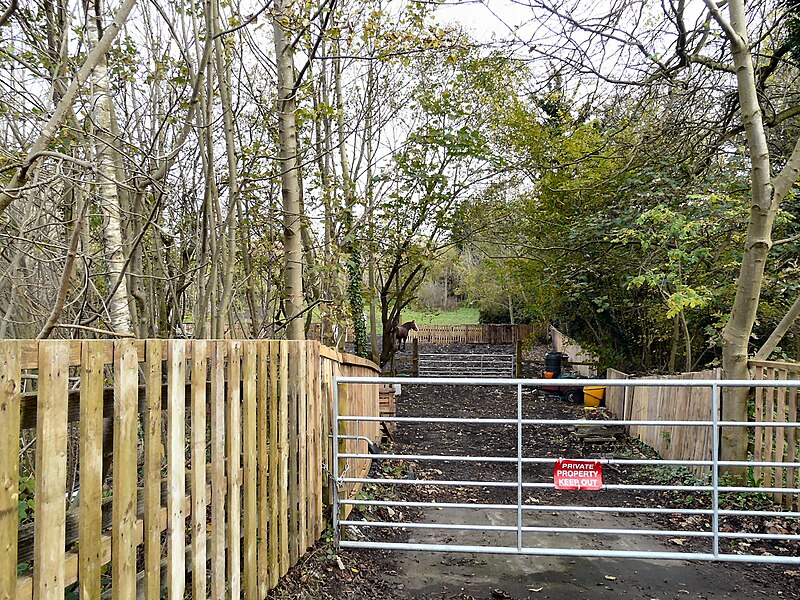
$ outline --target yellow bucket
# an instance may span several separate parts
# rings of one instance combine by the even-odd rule
[[[606,388],[601,386],[584,386],[584,406],[591,407],[596,407],[601,405],[604,401]]]

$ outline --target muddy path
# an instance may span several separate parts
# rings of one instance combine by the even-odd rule
[[[800,598],[800,566],[553,556],[518,556],[470,553],[344,549],[336,553],[323,543],[310,561],[299,567],[305,584],[291,578],[273,597],[434,599],[439,598],[658,598]],[[523,503],[543,509],[525,513],[523,525],[545,529],[553,527],[670,530],[675,534],[641,536],[539,532],[526,533],[522,538],[526,547],[677,552],[709,552],[711,541],[690,535],[693,530],[708,531],[710,524],[706,516],[628,515],[591,510],[577,513],[546,509],[559,506],[681,508],[708,507],[708,497],[636,489],[630,490],[572,491],[532,488],[524,490]],[[386,453],[517,457],[517,425],[446,424],[426,422],[399,424],[392,443],[383,443]],[[516,418],[517,388],[403,385],[397,404],[398,416]],[[524,456],[544,458],[651,458],[652,451],[614,429],[598,429],[595,436],[579,436],[574,428],[549,424],[523,427]],[[517,483],[517,463],[382,460],[375,463],[373,477]],[[367,485],[360,497],[367,500],[390,500],[402,503],[427,502],[469,504],[517,505],[517,487],[409,485]],[[428,524],[441,523],[516,527],[516,510],[366,506],[352,512],[351,520]],[[349,539],[410,543],[515,546],[517,534],[511,531],[439,530],[412,527],[387,529],[358,525],[344,528]],[[524,419],[596,419],[599,428],[609,417],[603,409],[589,410],[526,388],[523,393]],[[675,470],[605,465],[604,484],[678,483],[687,476]],[[798,542],[771,543],[760,539],[724,541],[722,551],[798,556]],[[741,519],[721,522],[722,529],[798,533],[792,520]],[[525,464],[523,482],[553,482],[552,463]]]

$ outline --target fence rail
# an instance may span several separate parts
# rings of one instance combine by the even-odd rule
[[[118,341],[0,341],[0,598],[64,598],[65,589],[76,585],[81,598],[97,598],[110,587],[114,598],[135,598],[137,589],[148,598],[159,598],[165,589],[170,597],[263,597],[324,531],[323,505],[333,497],[324,469],[330,465],[334,376],[378,376],[373,363],[333,351],[315,342],[259,340],[124,340]],[[346,412],[379,414],[377,386],[365,386],[352,394]],[[341,432],[378,437],[379,423],[346,423]],[[35,500],[35,509],[20,521],[21,501]],[[354,474],[367,475],[369,459],[354,462]],[[35,493],[18,491],[21,480]]]

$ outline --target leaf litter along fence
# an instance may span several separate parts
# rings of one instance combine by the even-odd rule
[[[333,496],[326,473],[330,460],[334,376],[377,376],[376,366],[362,359],[338,353],[315,342],[216,340],[126,340],[122,341],[0,341],[0,598],[64,598],[65,589],[77,582],[81,598],[100,598],[101,584],[116,598],[135,598],[137,587],[148,598],[159,598],[166,588],[170,597],[263,597],[320,536],[325,526],[323,508]],[[378,415],[378,386],[352,386],[345,411]],[[19,477],[35,478],[35,508],[32,523],[19,526]],[[379,423],[344,425],[339,433],[354,437],[343,447],[354,453],[361,437],[378,438]],[[114,419],[111,471],[104,482],[103,419]],[[67,488],[68,463],[76,465],[77,490]],[[351,471],[365,477],[370,460],[352,462]],[[28,440],[22,454],[35,453],[34,461],[20,460],[21,436]],[[348,496],[358,491],[351,485],[339,491]],[[31,567],[18,575],[18,563]]]

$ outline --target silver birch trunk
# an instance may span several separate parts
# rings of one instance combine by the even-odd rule
[[[108,299],[107,310],[111,329],[117,333],[130,333],[132,329],[132,321],[128,293],[127,278],[123,276],[126,260],[122,243],[122,231],[121,208],[117,185],[117,171],[114,156],[114,140],[111,132],[113,104],[110,96],[108,70],[106,56],[102,53],[90,77],[96,143],[95,148],[98,178],[97,187],[99,204],[103,215],[103,242],[109,282],[112,284],[119,279],[119,284]],[[98,25],[97,21],[100,17],[94,11],[95,4],[89,4],[93,8],[88,12],[87,27],[91,47],[96,48],[99,43]]]
[[[300,206],[300,183],[298,175],[298,149],[296,119],[296,101],[293,54],[281,21],[287,20],[286,3],[282,0],[276,0],[274,7],[273,28],[277,71],[279,134],[279,155],[283,204],[284,248],[284,311],[287,322],[286,335],[287,339],[305,339],[303,320],[299,318],[303,304],[301,223]]]

